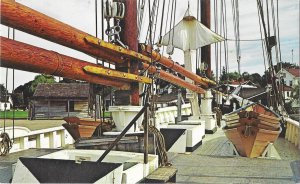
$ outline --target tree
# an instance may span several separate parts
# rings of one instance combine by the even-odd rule
[[[262,83],[262,76],[261,78],[260,74],[256,73],[252,74],[251,74],[249,78],[250,80],[251,81],[260,87],[263,86]]]
[[[8,99],[5,99],[5,98],[8,93],[8,91],[3,84],[0,84],[0,95],[1,101],[5,101]]]
[[[22,98],[20,99],[14,99],[19,102],[20,102],[20,106],[22,106],[21,104],[23,100],[23,106],[26,107],[28,106],[29,102],[29,100],[33,95],[38,84],[41,83],[54,83],[56,82],[54,77],[50,75],[46,75],[43,74],[35,76],[34,80],[28,82],[23,85],[18,86],[14,91],[15,94],[19,94],[19,95],[16,95],[16,98]],[[20,97],[20,95],[21,93],[23,96],[23,98]]]
[[[23,92],[19,93],[16,93],[14,90],[14,93],[12,95],[12,99],[14,107],[14,108],[18,108],[25,109],[26,105],[25,107],[24,98]]]
[[[247,72],[243,72],[242,75],[243,79],[246,81],[250,80],[250,74]]]
[[[299,102],[300,96],[299,92],[300,94],[300,85],[298,84],[294,86],[293,89],[292,93],[292,97],[294,100],[298,100]]]
[[[31,97],[33,95],[38,84],[43,83],[56,83],[54,76],[50,75],[40,74],[42,75],[39,75],[35,76],[35,77],[30,86],[29,91],[31,95],[32,93]]]
[[[238,72],[234,71],[236,72],[232,72],[226,73],[225,67],[223,67],[222,73],[220,77],[220,83],[223,84],[229,83],[230,81],[234,80],[238,81],[236,80],[240,80],[241,76]]]
[[[299,66],[295,65],[297,64],[287,62],[283,62],[279,64],[277,64],[274,66],[276,73],[279,72],[280,68],[281,65],[282,67],[283,68],[287,69],[291,68],[295,68],[299,69]]]

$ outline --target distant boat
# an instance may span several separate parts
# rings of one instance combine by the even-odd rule
[[[225,115],[225,119],[226,125],[223,129],[227,138],[231,141],[240,155],[246,157],[253,158],[261,156],[267,147],[269,143],[274,143],[278,137],[281,131],[280,122],[281,118],[276,113],[264,106],[256,103],[252,103],[229,114]]]
[[[64,117],[66,118],[62,118],[67,122],[61,125],[70,133],[74,140],[78,140],[80,138],[89,138],[93,136],[93,135],[97,135],[97,132],[100,131],[100,126],[102,122],[99,120],[100,121],[96,121],[93,119],[89,118],[81,119],[77,117]],[[104,129],[101,131],[107,131],[111,130],[112,127],[108,124],[104,122],[102,128]]]

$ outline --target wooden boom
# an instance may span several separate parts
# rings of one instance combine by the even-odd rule
[[[113,53],[108,50],[102,50],[91,45],[86,42],[84,38],[92,35],[88,34],[71,26],[61,22],[44,14],[41,13],[21,4],[11,0],[1,0],[1,6],[0,10],[1,18],[1,24],[20,30],[25,32],[45,39],[62,45],[85,53],[96,57],[100,59],[108,60],[114,62],[124,62],[120,55]]]
[[[130,90],[130,85],[128,81],[125,81],[120,78],[117,80],[106,77],[100,77],[92,74],[86,73],[84,68],[93,67],[98,68],[102,66],[91,63],[83,61],[67,56],[51,51],[40,48],[16,41],[2,37],[0,37],[1,58],[1,67],[5,67],[17,69],[26,71],[49,74],[68,78],[77,80],[81,80],[93,83],[116,87],[116,88]],[[200,93],[204,93],[203,89],[193,84],[187,82],[175,76],[164,71],[160,71],[158,77],[171,83],[191,90]],[[149,72],[153,73],[157,72],[155,66],[149,67]],[[149,65],[144,62],[144,66],[146,69]]]
[[[95,64],[83,61],[51,51],[40,48],[23,43],[8,39],[4,37],[0,37],[1,55],[1,67],[5,67],[17,69],[27,71],[48,74],[78,80],[80,80],[102,85],[111,86],[122,89],[130,89],[130,83],[120,79],[120,80],[111,79],[107,77],[100,77],[95,75],[89,74],[84,72],[83,68],[86,66],[93,66],[99,68],[100,66]]]
[[[178,77],[173,75],[174,74],[167,73],[167,72],[163,70],[157,71],[156,67],[152,66],[149,66],[149,64],[143,63],[143,67],[146,68],[148,68],[148,71],[151,73],[157,73],[159,78],[163,80],[167,81],[175,85],[183,87],[195,92],[199,93],[200,94],[204,94],[205,92],[205,90],[200,87],[199,87],[196,85],[188,82]]]
[[[150,55],[154,61],[156,61],[161,64],[169,68],[170,69],[175,71],[189,78],[199,84],[203,85],[207,87],[208,84],[212,85],[216,85],[216,82],[206,78],[201,77],[186,69],[180,65],[176,63],[170,59],[160,55],[159,53],[153,50],[152,49],[152,54],[151,51],[148,46],[142,45],[141,47],[145,55]]]
[[[14,1],[8,0],[1,0],[1,6],[0,10],[1,20],[1,24],[3,24],[45,39],[65,46],[105,60],[120,63],[124,62],[123,56],[134,58],[137,60],[149,63],[151,60],[150,58],[141,54],[104,41],[57,20],[32,9]],[[161,56],[157,52],[153,51],[151,55],[154,60],[156,60],[163,65],[191,79],[207,88],[208,84],[215,85],[214,81],[201,77],[187,70],[173,61],[165,57]],[[144,46],[144,53],[146,53]]]

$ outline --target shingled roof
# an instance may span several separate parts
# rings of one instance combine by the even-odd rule
[[[88,98],[89,94],[89,84],[85,83],[54,83],[50,84],[38,84],[38,85],[33,96],[34,99],[46,98],[47,99],[84,99]]]
[[[260,96],[266,93],[266,88],[242,88],[240,92],[239,96],[245,99],[252,99],[252,98]]]
[[[292,74],[292,75],[296,77],[300,77],[300,69],[293,68],[289,68],[291,69],[288,69],[288,72]]]

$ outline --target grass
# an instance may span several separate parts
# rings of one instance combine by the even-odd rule
[[[28,111],[15,111],[15,116],[14,114],[15,119],[27,119],[28,113]],[[6,111],[6,117],[8,119],[12,119],[13,117],[13,112],[11,109],[10,111]],[[1,119],[5,118],[5,113],[4,111],[0,111],[0,119]]]

